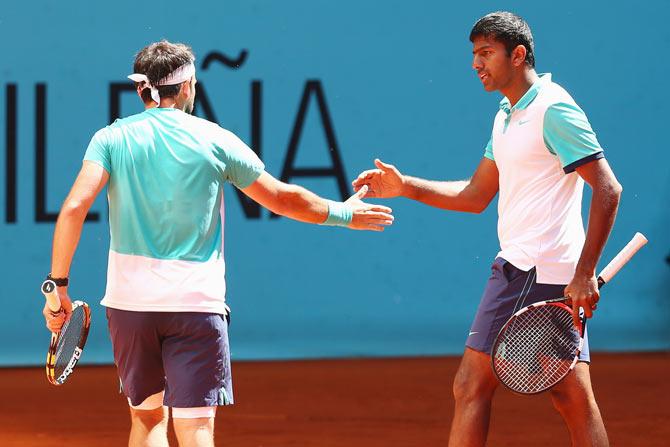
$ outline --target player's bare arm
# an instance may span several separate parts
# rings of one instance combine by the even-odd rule
[[[618,207],[622,188],[606,160],[603,158],[593,161],[577,168],[577,172],[592,189],[592,195],[585,243],[576,268],[575,276],[565,290],[565,296],[570,297],[572,302],[575,318],[578,318],[578,308],[582,307],[587,318],[591,317],[599,298],[598,286],[595,274],[595,269],[614,222]]]
[[[276,179],[264,171],[257,180],[242,191],[253,200],[277,214],[308,223],[321,224],[325,222],[329,214],[329,202],[306,189],[297,185],[287,184]],[[360,230],[383,231],[384,227],[393,224],[392,210],[386,206],[363,203],[361,200],[367,192],[367,187],[358,191],[344,203],[351,208],[352,218],[348,228]]]
[[[471,179],[460,181],[433,181],[404,175],[393,165],[385,163],[379,160],[375,160],[376,169],[364,171],[352,182],[355,191],[359,191],[364,186],[370,187],[365,197],[389,198],[402,196],[439,208],[457,211],[480,213],[487,207],[498,192],[498,172],[495,162],[483,157]]]
[[[106,184],[109,178],[107,171],[101,166],[92,162],[84,161],[81,170],[61,208],[56,224],[53,241],[51,273],[53,277],[64,278],[68,277],[73,256],[79,241],[84,221],[86,216],[96,197]],[[47,325],[52,332],[60,329],[71,309],[71,302],[68,295],[67,287],[58,287],[58,294],[66,314],[53,315],[45,304],[43,312]]]

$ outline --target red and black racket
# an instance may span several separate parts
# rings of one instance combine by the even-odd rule
[[[46,362],[46,375],[50,383],[54,385],[62,385],[72,373],[82,354],[89,330],[90,324],[90,308],[84,301],[73,301],[72,306],[72,312],[59,331],[52,334]],[[56,291],[56,285],[53,281],[47,280],[42,284],[42,292],[45,297],[50,311],[57,314],[64,311]]]
[[[513,391],[523,394],[534,394],[546,391],[558,383],[575,367],[583,346],[586,321],[583,311],[580,307],[580,325],[576,328],[573,318],[573,310],[567,303],[570,299],[562,298],[538,302],[523,308],[514,314],[501,329],[493,345],[491,356],[493,371],[501,383]],[[640,233],[636,233],[633,238],[601,272],[597,279],[599,288],[611,280],[648,240]]]

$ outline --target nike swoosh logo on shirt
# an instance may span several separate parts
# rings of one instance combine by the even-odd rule
[[[470,331],[468,335],[469,336],[479,333],[478,331]]]
[[[519,121],[519,123],[517,124],[521,125],[525,124],[531,121],[532,120],[522,120],[524,121]]]

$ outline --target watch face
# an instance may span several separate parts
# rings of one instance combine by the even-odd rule
[[[41,289],[44,294],[52,293],[55,290],[56,286],[55,282],[50,280],[47,280],[43,282]]]

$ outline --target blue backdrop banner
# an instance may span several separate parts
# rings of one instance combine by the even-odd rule
[[[141,105],[125,75],[131,73],[134,54],[148,43],[164,38],[190,44],[196,52],[199,84],[196,113],[236,133],[261,156],[271,174],[309,188],[328,198],[341,199],[351,193],[350,181],[378,157],[409,174],[434,179],[469,178],[482,156],[501,96],[484,92],[473,70],[469,30],[479,17],[500,7],[499,2],[388,1],[246,0],[163,2],[158,6],[121,0],[112,3],[36,0],[7,4],[0,12],[0,40],[5,43],[0,61],[0,261],[5,318],[0,327],[0,365],[42,364],[50,338],[40,313],[44,302],[38,288],[49,269],[51,241],[57,212],[74,179],[91,135],[114,119],[141,111]],[[234,359],[460,354],[498,246],[495,202],[480,216],[443,211],[403,199],[382,202],[395,208],[396,223],[381,235],[307,225],[271,216],[229,187],[226,193],[226,247],[228,300],[233,310],[231,341]],[[639,230],[649,238],[649,243],[607,288],[589,330],[593,351],[664,350],[670,348],[670,208],[670,152],[664,139],[669,64],[662,51],[670,45],[669,4],[660,0],[641,3],[567,0],[558,8],[553,3],[508,1],[504,7],[525,17],[534,31],[538,72],[551,72],[585,110],[624,189],[620,211],[600,268]],[[107,206],[103,193],[89,214],[71,272],[71,295],[91,303],[94,321],[83,363],[112,362],[104,310],[98,303],[104,292],[108,243]],[[584,210],[586,216],[590,196],[587,188]]]

